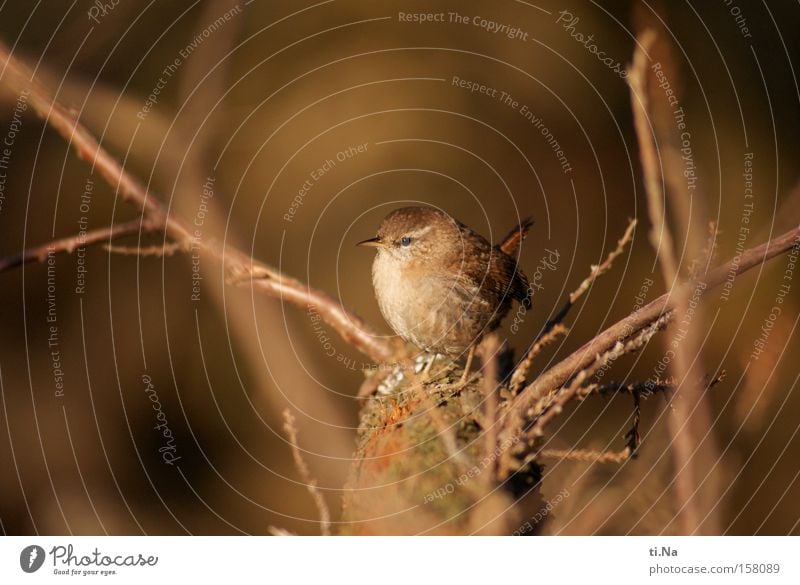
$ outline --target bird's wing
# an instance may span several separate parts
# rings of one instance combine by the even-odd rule
[[[523,240],[526,236],[529,229],[534,225],[534,220],[529,217],[524,219],[523,219],[521,223],[510,231],[501,241],[498,245],[499,249],[510,256],[514,256]]]

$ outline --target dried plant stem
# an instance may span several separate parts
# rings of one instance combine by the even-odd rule
[[[658,393],[663,393],[674,389],[674,382],[670,380],[665,380],[655,379],[642,382],[630,383],[625,383],[611,382],[602,385],[596,384],[591,384],[583,387],[578,394],[578,398],[582,400],[591,395],[639,394],[643,398],[647,398],[653,394]]]
[[[666,313],[633,336],[624,342],[620,342],[610,349],[597,356],[593,362],[578,372],[567,386],[558,390],[543,398],[527,413],[529,417],[533,417],[535,421],[528,434],[534,438],[543,436],[545,426],[562,411],[563,407],[570,401],[577,396],[585,381],[600,368],[613,362],[623,355],[637,351],[643,347],[657,332],[664,328],[673,315],[672,313]]]
[[[588,449],[567,449],[563,450],[557,449],[542,449],[537,456],[545,458],[551,458],[584,462],[601,463],[622,463],[629,459],[631,455],[631,450],[627,447],[619,451],[600,451]]]
[[[637,221],[636,219],[631,219],[622,237],[618,240],[616,248],[611,252],[601,264],[591,266],[590,273],[581,283],[578,288],[570,294],[569,303],[573,304],[584,294],[588,291],[592,284],[596,281],[598,277],[606,273],[613,266],[613,262],[624,252],[626,246],[632,241]]]
[[[193,232],[184,221],[169,213],[167,208],[156,195],[132,176],[101,146],[90,132],[78,122],[71,111],[59,103],[38,83],[30,69],[10,54],[6,47],[0,45],[0,84],[17,93],[28,92],[28,104],[55,130],[70,143],[80,157],[90,162],[100,175],[129,203],[140,210],[146,223],[162,226],[167,236],[187,250],[193,247],[224,266],[227,280],[238,285],[250,286],[263,293],[304,308],[313,306],[319,315],[349,343],[376,362],[390,362],[399,350],[399,346],[376,335],[364,321],[343,307],[340,301],[295,279],[290,277],[238,250],[211,238],[197,239],[192,236]]]
[[[534,359],[540,354],[543,348],[555,341],[560,336],[568,334],[568,329],[564,326],[560,324],[555,324],[551,329],[537,339],[523,358],[513,371],[510,382],[510,389],[513,394],[517,394],[525,382],[529,371]]]
[[[695,534],[699,528],[699,502],[693,496],[696,490],[695,471],[698,461],[693,459],[698,443],[693,436],[700,420],[703,428],[710,422],[699,384],[694,384],[697,377],[691,372],[701,369],[698,358],[700,350],[696,345],[693,332],[697,328],[698,314],[686,328],[687,332],[674,350],[675,358],[669,363],[672,374],[678,382],[676,392],[683,400],[673,400],[667,419],[673,445],[671,452],[675,473],[674,492],[678,522],[682,534]],[[678,264],[675,257],[674,242],[665,212],[662,166],[656,143],[655,129],[651,129],[651,112],[648,97],[648,55],[656,42],[656,33],[650,29],[640,34],[628,76],[635,127],[639,146],[648,209],[652,226],[650,240],[657,255],[665,283],[670,287],[679,280]],[[690,290],[684,287],[675,291],[674,305],[681,320],[686,313]],[[691,225],[686,224],[687,233],[692,233]],[[680,180],[675,180],[672,184],[680,184]],[[706,448],[712,448],[708,442]],[[674,193],[673,198],[680,196]]]
[[[284,426],[292,451],[295,464],[307,489],[311,495],[320,515],[320,528],[322,536],[330,536],[331,533],[330,528],[331,524],[330,517],[330,513],[324,498],[317,487],[316,481],[311,475],[310,471],[301,454],[298,442],[295,420],[289,409],[283,411],[284,421]]]
[[[670,293],[665,293],[635,312],[625,317],[596,336],[566,358],[540,375],[516,396],[506,412],[505,425],[500,437],[501,441],[515,441],[526,429],[527,412],[543,397],[553,393],[577,372],[591,365],[597,356],[652,324],[674,309],[674,302]],[[800,241],[800,224],[793,229],[761,245],[745,250],[736,261],[732,260],[708,272],[706,276],[704,294],[725,281],[729,273],[740,274],[790,249]],[[500,464],[501,478],[514,467],[509,460],[513,455],[509,450],[503,454]],[[695,283],[683,283],[682,287],[695,288]]]
[[[132,255],[142,257],[162,257],[171,256],[182,249],[180,244],[172,243],[166,243],[162,245],[144,246],[130,246],[104,245],[103,248],[110,253],[121,255]]]
[[[516,394],[524,383],[533,360],[543,347],[555,340],[558,335],[567,333],[566,329],[555,330],[564,319],[577,300],[588,291],[597,278],[608,271],[612,266],[615,259],[622,254],[626,246],[632,240],[637,220],[631,219],[622,237],[618,241],[616,247],[601,264],[591,266],[590,273],[570,295],[567,301],[551,319],[546,322],[542,330],[513,372],[510,384],[511,392]]]
[[[483,366],[483,391],[485,406],[485,439],[486,443],[485,452],[490,458],[497,444],[498,431],[497,418],[498,405],[499,379],[498,354],[502,350],[496,333],[491,333],[485,337],[480,347]],[[496,460],[492,457],[492,472],[489,476],[493,477]]]
[[[160,230],[160,226],[152,222],[141,219],[137,219],[129,222],[121,223],[106,227],[88,231],[83,234],[54,240],[40,246],[29,248],[19,254],[0,259],[0,272],[34,262],[44,262],[51,253],[70,253],[79,248],[100,244],[128,236]]]
[[[649,237],[661,264],[664,277],[668,285],[674,282],[677,274],[677,264],[674,254],[674,244],[665,216],[664,194],[659,155],[649,117],[647,85],[647,69],[648,58],[647,54],[657,37],[651,29],[640,35],[633,59],[633,64],[628,70],[627,80],[630,87],[635,130],[637,135],[651,226]]]

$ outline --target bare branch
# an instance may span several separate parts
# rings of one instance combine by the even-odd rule
[[[54,240],[36,247],[27,249],[19,254],[0,259],[0,272],[34,262],[44,262],[50,253],[71,253],[76,249],[122,238],[127,236],[155,231],[161,229],[160,225],[140,218],[135,220],[89,231],[85,233]]]
[[[604,396],[620,394],[627,394],[632,395],[637,393],[643,398],[647,398],[656,393],[663,393],[674,389],[674,380],[665,380],[655,379],[642,382],[631,383],[611,382],[603,385],[591,384],[583,387],[578,394],[578,399],[582,400],[591,395],[599,395]]]
[[[643,347],[656,333],[665,327],[674,313],[665,314],[623,342],[618,342],[614,347],[596,356],[593,362],[578,372],[573,378],[568,386],[554,391],[541,399],[526,414],[531,417],[535,417],[535,421],[529,433],[534,438],[543,436],[544,427],[556,416],[561,412],[565,404],[576,397],[585,381],[600,368],[615,361],[623,355],[637,351]]]
[[[296,466],[307,489],[311,495],[318,510],[320,517],[320,529],[323,536],[330,536],[330,513],[324,498],[318,489],[316,480],[312,478],[310,471],[302,456],[299,447],[297,436],[297,430],[295,424],[295,419],[288,408],[283,412],[284,420],[284,430],[286,431]]]
[[[510,386],[512,394],[516,394],[524,383],[533,360],[543,347],[555,340],[558,335],[567,333],[567,329],[556,330],[576,301],[588,290],[598,277],[607,272],[612,266],[614,261],[624,250],[626,246],[632,239],[637,220],[629,220],[629,224],[623,236],[619,239],[616,247],[601,264],[591,266],[590,273],[570,295],[568,299],[555,315],[545,323],[544,327],[513,372]]]
[[[586,462],[599,463],[622,463],[629,459],[631,455],[630,449],[627,447],[620,451],[599,451],[588,449],[570,449],[566,450],[552,449],[545,449],[537,453],[539,457]]]
[[[171,239],[188,249],[193,245],[212,259],[223,264],[227,275],[238,280],[237,284],[247,284],[263,293],[304,308],[311,307],[349,343],[374,360],[380,362],[392,361],[400,346],[380,337],[360,318],[343,307],[340,301],[293,278],[289,277],[230,246],[226,246],[211,238],[195,241],[192,237],[192,230],[180,219],[170,214],[158,196],[125,171],[117,161],[103,149],[89,131],[78,122],[71,111],[59,104],[38,82],[30,69],[10,54],[6,47],[0,45],[0,69],[3,73],[0,83],[16,93],[27,91],[29,105],[76,150],[78,156],[90,162],[103,178],[128,202],[141,211],[148,222],[163,226],[166,233]]]
[[[631,428],[626,434],[627,444],[626,449],[629,453],[630,458],[635,458],[637,455],[637,451],[641,443],[641,437],[639,432],[639,428],[641,420],[641,395],[639,391],[634,391],[633,394],[634,409],[633,414],[633,423]]]
[[[560,324],[554,324],[551,329],[539,337],[524,357],[513,371],[510,382],[510,389],[512,394],[516,394],[525,382],[528,373],[534,359],[540,354],[544,347],[555,341],[559,336],[568,334],[568,329]]]
[[[654,133],[651,129],[648,108],[647,78],[648,68],[648,52],[655,42],[656,36],[654,31],[648,30],[640,35],[636,49],[634,53],[632,66],[628,68],[627,80],[630,87],[635,130],[637,135],[651,225],[650,240],[662,265],[665,278],[668,286],[672,283],[677,275],[677,264],[675,259],[673,239],[666,220],[661,169]]]
[[[485,405],[485,416],[486,422],[484,426],[486,435],[486,443],[485,452],[490,458],[497,444],[498,428],[497,422],[499,379],[498,354],[502,350],[496,333],[491,333],[485,337],[480,347],[483,366],[483,390]],[[494,474],[494,466],[497,460],[492,458],[492,477]]]
[[[591,266],[590,273],[582,282],[577,289],[570,294],[569,300],[570,304],[574,304],[591,286],[598,277],[606,273],[612,266],[615,259],[623,253],[626,246],[631,242],[637,222],[637,219],[631,219],[623,235],[618,241],[616,247],[601,264]]]
[[[164,243],[166,244],[142,247],[138,246],[125,246],[105,245],[102,247],[110,253],[122,255],[133,255],[143,257],[164,257],[171,256],[183,249],[181,245],[176,243]]]
[[[674,493],[678,519],[683,534],[694,534],[699,527],[698,501],[692,496],[696,490],[695,474],[698,463],[692,460],[696,449],[695,434],[704,432],[711,419],[692,370],[701,369],[698,357],[700,352],[694,334],[699,316],[695,316],[692,327],[675,351],[675,357],[669,365],[674,379],[682,381],[675,390],[686,399],[675,402],[667,416],[673,447],[670,451],[675,472]],[[679,268],[675,254],[674,242],[666,215],[662,168],[657,145],[656,129],[651,127],[652,112],[648,97],[649,54],[656,42],[657,34],[649,29],[640,34],[627,79],[631,90],[631,100],[651,224],[650,240],[659,261],[665,283],[670,287],[679,280]],[[686,313],[690,291],[685,287],[677,290],[674,299],[676,311],[682,318]],[[680,186],[683,179],[679,168],[673,165],[666,169],[668,174],[677,175],[672,182],[673,186]],[[670,190],[671,200],[681,199],[681,188]],[[693,233],[689,215],[683,218],[687,233]],[[713,441],[708,441],[705,448],[714,450]],[[693,413],[699,416],[702,424],[692,420]],[[715,461],[719,458],[713,453],[710,459]]]
[[[512,436],[520,430],[525,412],[533,406],[542,396],[564,384],[575,373],[592,364],[598,354],[607,351],[615,345],[647,327],[666,313],[674,309],[674,300],[670,293],[665,293],[635,312],[623,318],[589,341],[569,356],[545,372],[525,388],[514,400],[509,413],[520,417],[516,424],[508,423],[506,432]],[[740,274],[778,255],[787,251],[800,242],[800,224],[793,229],[761,245],[745,250],[740,256],[737,262],[732,260],[712,270],[707,274],[704,282],[706,286],[701,292],[701,296],[725,281],[729,273]],[[689,282],[680,286],[692,289],[697,284]]]

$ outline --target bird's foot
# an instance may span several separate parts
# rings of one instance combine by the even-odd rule
[[[479,378],[480,374],[479,372],[473,372],[471,375],[469,371],[465,370],[460,377],[458,381],[450,382],[445,388],[451,391],[457,393],[464,389]]]
[[[443,367],[433,371],[434,362],[444,357],[440,354],[424,354],[417,357],[414,364],[414,371],[418,379],[422,385],[428,385],[446,376],[455,368],[455,364],[451,363],[447,364]]]

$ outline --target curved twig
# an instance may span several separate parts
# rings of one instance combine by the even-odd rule
[[[76,150],[78,156],[92,163],[102,177],[129,203],[141,211],[146,221],[155,225],[162,225],[168,237],[186,249],[193,247],[224,266],[227,280],[241,286],[250,285],[261,292],[304,308],[314,307],[318,314],[349,343],[376,362],[390,362],[398,352],[398,346],[377,334],[359,317],[345,308],[340,301],[293,278],[286,276],[275,269],[230,246],[210,238],[199,241],[192,237],[192,231],[184,221],[169,213],[167,208],[154,193],[125,171],[116,159],[105,150],[88,130],[77,121],[72,112],[58,102],[40,85],[29,68],[10,54],[5,46],[0,45],[0,84],[18,93],[27,92],[29,105]]]

